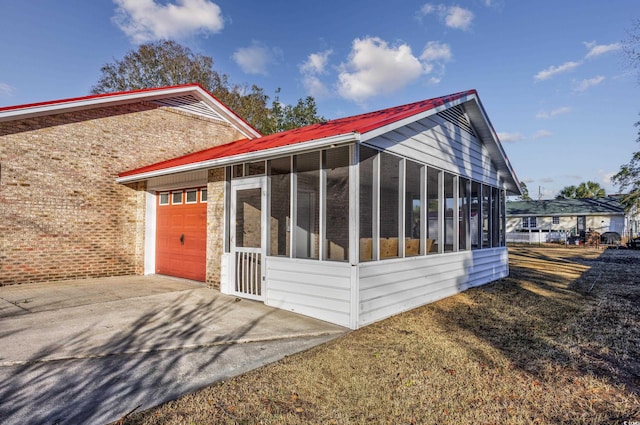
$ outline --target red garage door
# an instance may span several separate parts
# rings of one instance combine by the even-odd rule
[[[205,281],[206,267],[206,227],[207,219],[206,188],[162,192],[158,195],[157,208],[156,255],[156,273],[201,281]]]

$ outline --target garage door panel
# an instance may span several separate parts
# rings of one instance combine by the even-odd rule
[[[207,205],[205,201],[187,204],[158,205],[157,210],[156,254],[156,273],[186,278],[195,280],[204,281],[206,276],[206,215]]]

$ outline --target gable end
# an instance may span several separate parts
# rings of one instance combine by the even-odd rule
[[[192,95],[187,95],[183,96],[179,96],[152,100],[151,103],[161,106],[169,107],[220,121],[225,121],[223,117],[203,101],[198,99]]]
[[[470,122],[465,113],[461,105],[456,105],[444,110],[437,113],[437,115],[454,125],[464,130],[470,134],[477,137]]]

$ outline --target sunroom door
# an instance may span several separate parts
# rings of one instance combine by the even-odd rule
[[[233,181],[231,191],[231,236],[230,241],[233,269],[229,276],[233,281],[231,287],[234,294],[246,298],[264,300],[265,250],[267,237],[266,199],[266,186],[264,178],[256,178]]]

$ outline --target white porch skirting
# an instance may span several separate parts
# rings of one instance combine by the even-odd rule
[[[370,262],[353,265],[341,262],[321,261],[275,257],[266,257],[266,285],[265,304],[316,318],[353,329],[357,328],[461,292],[471,287],[482,285],[508,275],[508,255],[506,247]]]

